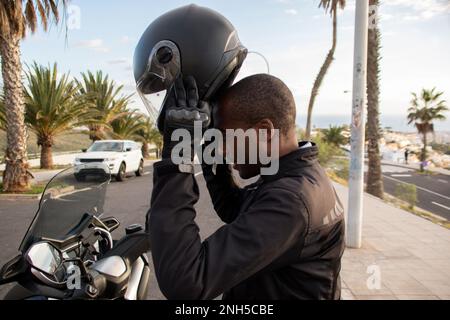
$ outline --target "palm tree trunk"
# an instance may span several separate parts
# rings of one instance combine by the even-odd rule
[[[142,147],[142,152],[145,159],[146,157],[146,159],[150,157],[149,153],[149,149],[148,144],[145,140],[145,142],[143,142]]]
[[[333,24],[333,34],[332,47],[328,53],[324,62],[317,76],[313,86],[309,102],[308,109],[307,119],[306,130],[305,136],[306,140],[310,140],[311,136],[312,126],[312,114],[315,101],[318,94],[324,78],[328,70],[334,59],[334,55],[336,47],[337,41],[337,9],[332,12]]]
[[[43,143],[41,146],[40,169],[53,169],[53,164],[52,149],[52,145],[49,143]]]
[[[156,144],[156,158],[159,159],[161,158],[162,149],[162,145]]]
[[[26,129],[24,121],[25,108],[24,104],[22,78],[22,70],[20,58],[20,37],[15,35],[11,35],[7,37],[0,38],[0,51],[2,59],[2,72],[4,87],[4,100],[7,125],[7,132],[6,167],[3,176],[3,190],[6,192],[22,192],[30,188],[30,177],[27,171],[28,167],[27,154],[27,141]]]
[[[424,132],[423,135],[423,148],[421,154],[421,156],[420,171],[423,172],[425,171],[425,162],[427,158],[427,132]]]
[[[369,29],[368,40],[368,62],[367,83],[368,107],[367,123],[368,155],[369,161],[366,192],[382,199],[384,194],[383,187],[380,153],[379,142],[380,137],[379,130],[379,95],[380,91],[379,86],[379,82],[380,38],[380,33],[378,27]],[[370,0],[369,4],[378,6],[379,2],[378,0]]]
[[[101,127],[98,125],[91,125],[89,126],[90,134],[89,132],[89,137],[92,142],[97,142],[95,141],[101,140],[100,134],[101,130]]]

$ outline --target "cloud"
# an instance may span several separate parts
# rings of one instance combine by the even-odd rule
[[[439,15],[446,14],[450,14],[450,1],[446,0],[390,0],[390,1],[384,1],[384,5],[393,7],[398,6],[410,9],[413,13],[409,14],[403,16],[403,20],[427,20]]]
[[[298,13],[298,11],[294,9],[286,9],[285,12],[286,14],[291,15],[297,15]]]
[[[123,64],[127,64],[129,63],[129,59],[123,58],[119,58],[121,59],[116,59],[110,60],[109,59],[108,64],[114,65]]]
[[[104,45],[104,41],[101,39],[91,39],[93,40],[89,40],[81,41],[75,44],[75,47],[82,48],[87,48],[97,52],[106,53],[110,51],[110,49]]]
[[[136,39],[132,37],[126,36],[126,35],[121,37],[120,42],[123,44],[127,44],[131,43],[136,42]]]
[[[385,21],[390,20],[394,18],[394,15],[390,14],[382,13],[378,15],[380,16],[379,17],[381,21]]]
[[[418,15],[404,15],[402,18],[403,21],[417,21],[421,19],[422,18]]]

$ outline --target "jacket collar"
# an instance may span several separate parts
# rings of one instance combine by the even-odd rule
[[[311,142],[310,141],[311,147],[305,147],[309,142],[300,142],[298,149],[284,156],[279,159],[279,169],[276,175],[261,176],[262,182],[268,182],[277,180],[283,177],[290,176],[297,176],[302,175],[302,168],[308,167],[317,162],[318,156],[318,148],[316,144]]]

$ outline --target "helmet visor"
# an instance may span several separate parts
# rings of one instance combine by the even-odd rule
[[[138,89],[139,96],[140,96],[150,116],[155,124],[158,117],[158,116],[161,111],[166,95],[166,90],[163,91],[150,94],[144,94]]]
[[[152,50],[145,70],[137,82],[137,90],[151,116],[155,116],[158,113],[160,109],[165,96],[165,91],[171,87],[181,72],[181,62],[180,53],[175,43],[167,40],[164,40],[157,43]]]

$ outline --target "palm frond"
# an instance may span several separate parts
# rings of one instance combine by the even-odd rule
[[[440,100],[444,92],[436,92],[436,88],[428,90],[426,89],[421,89],[420,95],[412,93],[411,105],[408,109],[407,120],[408,118],[408,124],[414,124],[420,133],[425,134],[434,131],[434,127],[433,122],[437,120],[441,121],[446,119],[445,112],[448,111],[445,100]]]
[[[324,9],[326,13],[335,14],[337,13],[337,9],[340,8],[340,9],[344,9],[346,4],[346,0],[320,0],[319,4],[319,8],[321,7]]]
[[[7,37],[12,35],[16,36],[25,37],[27,29],[34,33],[37,29],[39,20],[45,32],[48,28],[49,22],[59,23],[60,11],[65,12],[69,0],[2,0],[0,3],[0,36]]]
[[[77,82],[79,87],[78,97],[85,102],[86,110],[86,114],[88,119],[86,123],[89,125],[91,133],[90,135],[93,140],[103,138],[106,132],[112,132],[111,126],[113,122],[125,117],[129,114],[127,107],[131,100],[131,95],[126,96],[122,94],[123,86],[118,85],[100,70],[95,73],[89,71],[81,74],[82,80]]]
[[[76,83],[70,79],[68,74],[64,74],[58,78],[57,64],[52,67],[45,67],[34,63],[26,73],[26,77],[28,84],[24,91],[26,108],[25,119],[27,126],[38,136],[38,144],[42,141],[53,141],[54,137],[74,127],[78,126],[79,118],[82,114],[84,110],[83,102],[76,99],[76,94],[79,89]]]

